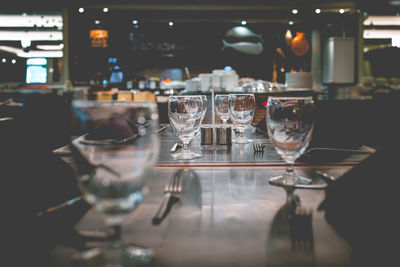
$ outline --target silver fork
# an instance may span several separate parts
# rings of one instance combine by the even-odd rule
[[[312,219],[312,210],[302,208],[298,206],[290,213],[289,224],[290,233],[292,248],[292,250],[295,250],[312,252],[314,243],[313,242]]]
[[[170,209],[172,204],[177,201],[180,200],[181,196],[182,188],[182,184],[183,170],[179,170],[178,172],[174,174],[174,175],[165,186],[163,198],[154,216],[153,215],[152,223],[156,225],[160,224],[161,222],[165,217]]]
[[[264,152],[265,144],[261,143],[256,143],[258,144],[253,144],[254,153],[255,152]]]
[[[259,143],[257,144],[253,144],[254,153],[254,157],[257,158],[262,157],[264,153],[265,144],[261,144]]]

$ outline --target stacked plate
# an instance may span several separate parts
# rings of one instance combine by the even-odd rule
[[[285,85],[288,91],[289,90],[311,90],[313,86],[313,78],[312,73],[306,72],[292,72],[290,73],[286,73],[285,76]]]

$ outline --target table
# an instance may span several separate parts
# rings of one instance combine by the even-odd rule
[[[352,251],[349,245],[326,220],[323,211],[319,211],[318,207],[325,198],[325,190],[296,189],[292,192],[268,183],[268,178],[284,172],[284,162],[276,153],[266,137],[250,128],[244,133],[256,142],[267,142],[265,153],[260,157],[255,156],[252,145],[232,145],[231,149],[221,147],[217,150],[201,147],[198,136],[190,146],[204,156],[200,159],[189,161],[174,161],[168,151],[176,140],[171,127],[161,134],[161,151],[159,160],[153,174],[146,182],[146,195],[142,204],[127,216],[123,224],[122,239],[126,242],[153,248],[156,256],[154,266],[346,266],[350,264]],[[371,155],[370,153],[348,155],[335,162],[315,163],[300,161],[296,163],[296,172],[312,179],[315,185],[325,184],[314,170],[321,170],[337,178]],[[165,183],[179,171],[184,176],[181,202],[173,205],[167,217],[158,225],[152,225],[151,220],[161,200]],[[305,248],[296,241],[293,232],[296,226],[291,219],[290,207],[288,198],[298,196],[300,209],[310,211],[312,220],[309,235],[312,244]],[[89,210],[78,223],[76,229],[86,231],[104,231],[105,225],[101,216]],[[54,249],[52,256],[55,266],[69,266],[74,250],[60,245]]]

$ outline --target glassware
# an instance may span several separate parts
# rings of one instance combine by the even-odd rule
[[[193,152],[189,150],[189,144],[199,130],[203,114],[203,101],[201,95],[195,95],[193,96],[187,95],[183,96],[170,96],[168,102],[168,113],[170,121],[183,144],[183,148],[181,152],[172,155],[175,159],[182,160],[186,160],[193,159],[202,157],[198,154]]]
[[[157,134],[158,124],[158,114],[157,105],[152,102],[109,101],[75,100],[72,103],[73,118],[73,129],[79,137],[73,140],[71,147],[78,172],[78,184],[85,200],[92,205],[92,210],[106,214],[106,224],[113,229],[114,235],[100,248],[101,252],[102,265],[122,266],[140,263],[147,263],[152,262],[154,254],[152,249],[123,243],[120,238],[122,220],[126,214],[130,212],[142,202],[144,197],[142,190],[145,180],[150,174],[158,158],[159,148],[159,138]]]
[[[313,104],[312,97],[269,97],[267,104],[266,125],[269,138],[279,155],[284,159],[287,164],[286,172],[282,175],[268,179],[271,184],[284,186],[298,184],[308,184],[312,181],[306,178],[297,176],[294,172],[294,161],[303,154],[307,147],[311,139],[314,127],[313,112]]]
[[[215,97],[215,109],[217,114],[223,122],[223,125],[226,125],[228,120],[229,120],[230,115],[229,114],[229,99],[228,101],[229,95],[225,94],[217,94]]]
[[[201,123],[203,122],[207,109],[207,96],[205,95],[201,95],[202,99],[202,108]]]
[[[245,137],[243,133],[246,126],[251,123],[254,116],[255,106],[255,99],[254,94],[229,94],[229,111],[230,117],[236,127],[239,131],[240,136],[231,142],[239,144],[246,144],[252,141]]]

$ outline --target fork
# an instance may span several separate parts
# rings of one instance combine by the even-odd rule
[[[312,252],[314,243],[313,243],[312,220],[312,210],[302,208],[298,205],[290,214],[289,220],[289,224],[290,234],[291,240],[292,250],[296,250]]]
[[[265,144],[261,143],[256,143],[258,144],[253,144],[254,153],[255,152],[264,152]]]
[[[182,178],[183,170],[179,170],[169,181],[165,186],[163,198],[158,208],[158,209],[153,217],[152,222],[155,226],[156,225],[160,224],[163,219],[167,214],[172,204],[177,201],[180,200],[182,189]],[[173,201],[175,202],[170,202]]]
[[[254,153],[254,157],[256,158],[258,157],[262,157],[264,153],[265,144],[253,144]]]

